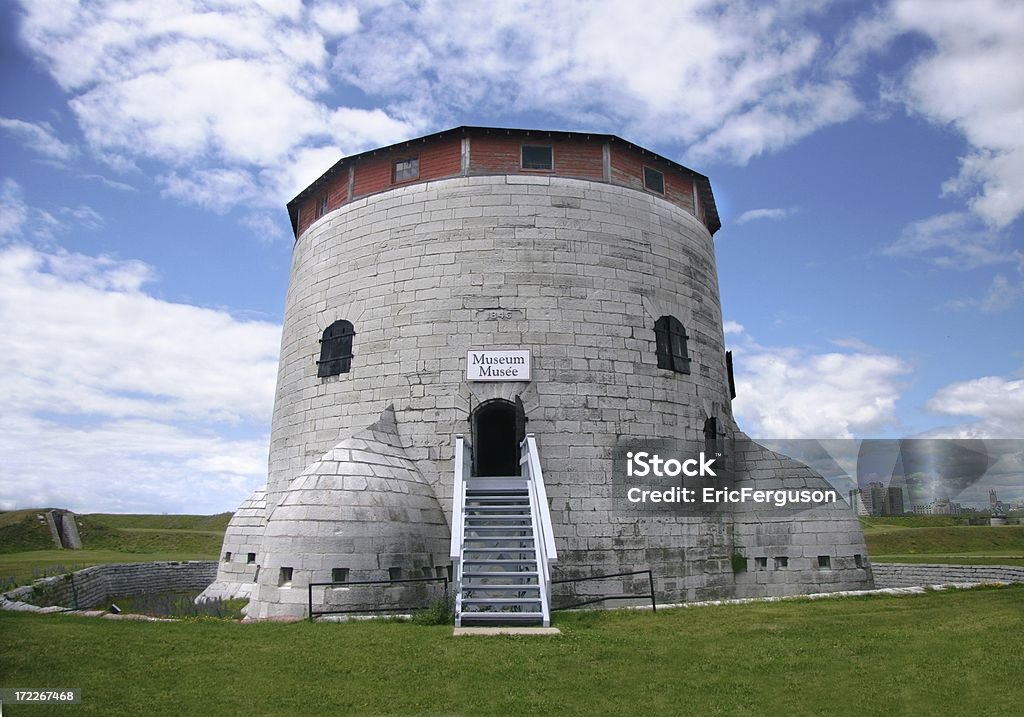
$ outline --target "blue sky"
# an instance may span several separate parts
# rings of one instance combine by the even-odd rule
[[[724,224],[716,239],[728,344],[735,350],[738,390],[734,408],[749,435],[768,438],[1024,437],[1022,212],[1024,205],[1024,4],[1010,0],[853,2],[532,2],[458,3],[354,2],[34,2],[0,4],[0,485],[0,509],[51,504],[86,511],[209,512],[232,509],[263,480],[283,304],[292,242],[284,203],[342,156],[464,123],[616,133],[710,176]]]

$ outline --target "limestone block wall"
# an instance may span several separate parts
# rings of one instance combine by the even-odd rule
[[[40,579],[34,582],[32,586],[22,586],[3,595],[4,600],[41,605],[55,605],[70,608],[83,608],[95,606],[113,596],[180,591],[202,590],[214,579],[217,569],[217,561],[189,561],[99,565],[86,568],[67,575]]]
[[[587,181],[555,177],[484,176],[459,178],[409,186],[353,202],[319,219],[296,243],[287,299],[271,444],[268,501],[272,507],[288,481],[336,443],[343,430],[367,425],[393,402],[412,459],[426,461],[421,467],[444,506],[449,500],[453,433],[469,433],[468,411],[486,399],[522,394],[532,431],[547,442],[553,470],[561,470],[571,458],[577,471],[620,434],[648,437],[686,430],[696,439],[707,410],[728,416],[723,340],[713,246],[708,230],[688,212],[646,192]],[[481,347],[533,348],[535,380],[530,384],[467,384],[464,380],[466,350]],[[677,316],[690,332],[691,375],[685,376],[656,368],[653,322],[664,313]],[[342,317],[355,324],[352,372],[325,381],[315,376],[320,336],[325,326]],[[492,318],[492,311],[501,308],[512,318]]]
[[[563,576],[653,568],[664,600],[694,600],[820,589],[822,581],[843,588],[870,587],[870,571],[846,567],[846,559],[865,552],[854,518],[835,507],[806,515],[772,546],[794,558],[791,574],[774,580],[733,574],[732,557],[737,545],[764,546],[764,516],[630,517],[613,510],[613,452],[633,439],[700,440],[705,419],[714,415],[722,432],[738,435],[730,405],[714,248],[707,227],[687,211],[643,190],[554,176],[497,175],[453,178],[398,188],[349,203],[317,220],[297,239],[288,290],[270,450],[267,514],[271,518],[295,479],[334,448],[342,437],[374,422],[389,405],[394,407],[397,433],[405,455],[432,490],[450,523],[454,434],[472,434],[469,418],[474,408],[491,399],[521,399],[540,451]],[[470,383],[465,380],[465,354],[470,348],[533,350],[533,380],[528,383]],[[355,330],[351,371],[332,378],[316,377],[322,330],[338,319],[351,321]],[[690,373],[677,373],[657,367],[654,323],[663,314],[678,317],[689,335]],[[825,546],[837,562],[827,575],[806,565]]]
[[[880,588],[920,586],[953,583],[1004,582],[1024,582],[1024,567],[1014,566],[982,565],[913,564],[909,563],[874,563],[873,568],[876,586]]]
[[[450,534],[443,514],[429,486],[407,455],[396,432],[395,413],[389,409],[372,425],[343,440],[292,481],[268,520],[262,547],[263,565],[246,615],[251,618],[308,617],[309,583],[401,580],[448,577]],[[427,607],[427,596],[444,594],[438,585],[419,582],[380,586],[348,584],[334,587],[314,586],[314,609],[346,610],[387,607]]]
[[[198,601],[249,597],[259,573],[262,556],[262,543],[267,520],[266,509],[265,486],[259,486],[248,499],[242,503],[232,517],[226,529],[215,581],[199,596]]]

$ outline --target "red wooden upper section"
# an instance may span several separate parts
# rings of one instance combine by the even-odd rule
[[[296,238],[321,216],[352,200],[410,184],[452,177],[509,174],[570,177],[624,186],[659,196],[693,214],[714,234],[721,226],[708,177],[613,135],[464,126],[343,158],[291,201],[287,207]]]

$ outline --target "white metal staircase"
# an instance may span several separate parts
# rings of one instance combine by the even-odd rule
[[[521,476],[471,478],[471,448],[461,435],[456,437],[455,476],[451,552],[455,573],[456,599],[456,625],[550,625],[550,568],[557,560],[551,529],[550,513],[534,437],[530,433],[521,445]]]

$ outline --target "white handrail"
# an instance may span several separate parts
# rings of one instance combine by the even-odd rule
[[[535,539],[535,552],[537,563],[543,621],[544,626],[550,626],[551,582],[551,566],[557,563],[557,554],[555,550],[551,520],[536,443],[532,434],[528,434],[521,446],[522,457],[519,463],[525,467],[524,474],[526,478],[531,507],[532,521]]]
[[[471,448],[467,443],[462,434],[457,434],[455,443],[453,501],[451,532],[450,557],[453,560],[460,560],[463,551],[464,529],[465,482],[469,475],[467,467],[471,462]]]
[[[542,524],[547,562],[551,565],[557,564],[558,560],[554,539],[549,506],[535,439],[533,434],[528,434],[525,440],[528,448],[528,454],[530,462],[530,469],[531,479],[535,483],[541,510],[540,515]]]

